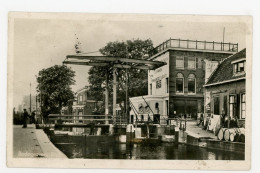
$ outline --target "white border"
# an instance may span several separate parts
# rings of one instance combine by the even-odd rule
[[[16,0],[12,1],[1,1],[0,10],[0,65],[1,97],[6,98],[7,84],[7,65],[7,15],[8,11],[13,11],[58,12],[87,12],[132,13],[179,14],[197,14],[220,15],[253,15],[254,19],[254,44],[253,75],[254,80],[252,87],[255,96],[259,96],[260,92],[259,88],[260,80],[257,80],[260,69],[259,67],[260,63],[260,50],[258,49],[260,44],[260,14],[259,5],[258,1],[252,1],[232,0],[228,1],[224,0],[212,1],[205,1],[201,0],[191,1],[184,0],[180,1],[166,0],[168,1],[158,1],[154,0],[144,1],[133,0],[122,3],[120,0],[116,1],[115,0],[107,1],[106,0],[100,1],[90,1],[85,0],[77,1],[64,0],[61,2],[49,0],[44,1],[30,0]],[[1,172],[44,172],[47,170],[41,169],[10,169],[6,168],[6,120],[6,116],[0,116],[0,120],[1,124],[0,129],[1,136],[0,145],[0,162]],[[252,132],[252,138],[253,142],[252,145],[253,149],[252,156],[252,168],[250,172],[259,172],[260,168],[259,162],[260,156],[260,140],[258,132]],[[259,112],[258,108],[259,102],[258,97],[252,97],[253,117],[252,126],[254,131],[258,131],[258,128],[260,120],[260,116],[254,116]],[[66,172],[110,172],[133,172],[129,170],[82,170],[78,169],[76,170],[66,170]],[[6,115],[6,99],[0,99],[0,103],[1,107],[0,111],[1,115]],[[64,172],[64,170],[57,169],[53,170],[48,169],[47,172]],[[223,172],[235,172],[233,171],[220,171]],[[173,171],[176,172],[187,172],[185,171]],[[199,171],[188,171],[191,172],[201,172]],[[159,172],[155,170],[149,172]],[[210,171],[202,171],[205,172],[212,172]],[[134,172],[141,172],[135,170]]]

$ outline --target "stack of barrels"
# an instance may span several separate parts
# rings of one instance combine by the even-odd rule
[[[243,128],[229,128],[231,129],[225,128],[221,128],[218,133],[218,139],[221,140],[229,141],[234,142],[240,142],[245,143],[245,129]]]

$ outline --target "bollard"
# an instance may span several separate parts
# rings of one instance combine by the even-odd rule
[[[185,124],[184,131],[186,131],[186,127],[187,121],[185,118]]]
[[[132,124],[128,124],[126,130],[126,142],[128,143],[132,141],[133,135],[133,130],[134,128]]]
[[[84,136],[84,144],[83,148],[84,146],[83,151],[84,152],[83,155],[85,159],[86,157],[86,133]]]
[[[174,143],[175,147],[178,147],[179,139],[179,128],[177,127],[175,127],[175,134],[174,132],[175,138]]]
[[[109,124],[109,135],[113,135],[114,133],[114,129],[112,124]]]

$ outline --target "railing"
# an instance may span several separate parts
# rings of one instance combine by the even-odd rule
[[[174,48],[191,49],[202,50],[219,51],[234,52],[238,52],[238,43],[234,44],[235,43],[214,42],[203,41],[191,40],[173,39],[169,39],[158,46],[154,48],[156,49],[154,51],[153,49],[153,54],[159,53],[160,52],[168,48]]]
[[[94,121],[104,123],[106,121],[111,121],[111,115],[68,115],[54,114],[50,114],[48,117],[49,121],[53,121],[57,123],[59,122],[60,123],[66,122],[79,123],[79,122],[83,123],[87,121]]]

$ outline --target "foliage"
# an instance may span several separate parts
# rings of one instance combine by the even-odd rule
[[[61,109],[63,106],[67,106],[68,104],[69,99],[73,99],[74,95],[71,89],[71,85],[75,84],[74,75],[75,77],[75,72],[73,71],[69,68],[63,65],[61,67],[60,65],[56,65],[49,68],[40,70],[37,77],[38,87],[37,85],[38,98],[41,98],[41,102],[42,106],[41,107],[43,115],[45,118],[51,113],[60,113]]]
[[[126,58],[143,59],[147,56],[151,56],[154,52],[152,52],[154,49],[152,41],[150,39],[144,40],[136,39],[136,40],[118,41],[113,42],[109,42],[106,46],[100,49],[101,53],[106,56],[113,56],[122,58]],[[113,70],[112,68],[108,69],[103,68],[99,67],[92,67],[89,72],[89,76],[90,90],[91,95],[95,95],[96,100],[103,100],[103,90],[102,85],[105,81],[105,76],[107,72],[108,75],[109,83],[110,103],[112,103],[112,90]],[[147,76],[147,70],[129,69],[129,97],[131,97],[143,95],[147,95],[147,90],[148,85]],[[126,74],[126,69],[117,69],[119,87],[118,88],[118,95],[117,102],[119,103],[125,100],[125,92],[126,86],[125,84],[127,79]]]

